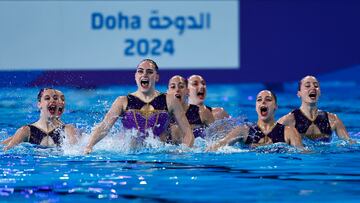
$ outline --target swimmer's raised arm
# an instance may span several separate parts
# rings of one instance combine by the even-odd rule
[[[188,145],[186,146],[192,147],[194,143],[194,135],[192,131],[191,127],[186,117],[184,110],[181,105],[180,101],[179,101],[175,99],[174,95],[170,94],[167,94],[166,101],[167,99],[167,105],[169,109],[169,113],[170,112],[174,115],[176,122],[180,128],[184,135],[182,139],[182,143]]]
[[[245,141],[248,135],[249,130],[248,126],[244,125],[240,126],[238,126],[235,128],[229,133],[221,140],[215,144],[211,146],[206,150],[209,151],[215,151],[221,147],[231,144],[237,141],[241,140]]]
[[[28,126],[24,126],[20,128],[19,128],[14,135],[10,141],[7,145],[3,150],[6,151],[10,149],[16,145],[19,144],[24,141],[28,139],[30,135],[30,128]]]
[[[127,104],[127,98],[124,96],[120,96],[115,100],[110,109],[105,116],[102,122],[99,123],[96,127],[91,135],[89,142],[85,149],[84,153],[88,154],[92,152],[92,150],[93,146],[106,136],[112,127],[119,117],[124,111],[124,108]]]

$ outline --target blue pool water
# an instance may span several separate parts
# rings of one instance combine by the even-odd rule
[[[306,143],[312,152],[307,154],[300,153],[290,147],[283,145],[276,145],[259,148],[251,151],[237,147],[227,147],[216,153],[210,153],[203,151],[212,140],[197,140],[194,150],[179,146],[164,145],[156,140],[147,140],[147,147],[135,151],[130,149],[119,138],[120,123],[116,124],[109,135],[96,146],[93,153],[88,156],[81,155],[93,125],[99,122],[116,97],[135,90],[133,86],[115,86],[90,90],[59,87],[64,93],[67,99],[67,105],[63,120],[76,125],[82,132],[81,142],[75,146],[63,146],[62,150],[35,148],[28,144],[22,144],[7,152],[0,152],[0,201],[34,201],[61,202],[68,201],[129,200],[140,202],[177,202],[188,201],[197,202],[268,201],[277,202],[281,201],[338,202],[357,202],[360,196],[360,144],[350,145],[335,138],[330,144],[320,144]],[[19,126],[37,120],[36,100],[37,88],[0,88],[0,135],[2,140],[14,133]],[[258,91],[264,88],[261,84],[246,85],[209,85],[207,103],[211,106],[222,106],[236,119],[216,123],[213,127],[220,126],[231,126],[234,120],[256,120],[255,105],[255,97]],[[337,114],[343,121],[353,139],[360,142],[359,105],[360,98],[359,85],[352,83],[333,83],[322,83],[322,92],[320,108]],[[301,104],[296,96],[296,84],[286,84],[284,92],[278,94],[279,107],[277,118]],[[165,90],[162,85],[159,90]]]

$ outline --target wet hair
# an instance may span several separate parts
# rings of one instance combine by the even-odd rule
[[[37,96],[37,99],[40,103],[41,99],[41,98],[45,90],[55,90],[52,88],[46,87],[48,88],[44,88],[40,89],[40,90]]]
[[[271,94],[273,97],[275,101],[275,104],[277,104],[277,97],[275,93],[273,91],[269,90],[268,90]]]
[[[154,60],[150,59],[144,59],[141,61],[140,62],[137,67],[139,67],[140,64],[144,62],[148,62],[152,64],[157,72],[158,72],[159,69],[158,66]]]
[[[298,91],[300,91],[301,90],[302,80],[307,77],[312,77],[316,79],[317,80],[315,76],[311,75],[308,75],[304,77],[299,81],[298,82]]]
[[[174,75],[174,76],[170,78],[169,83],[171,79],[175,77],[180,77],[184,82],[186,87],[188,87],[188,79],[179,75]]]

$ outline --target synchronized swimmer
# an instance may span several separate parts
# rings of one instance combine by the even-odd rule
[[[38,145],[50,147],[55,146],[60,146],[63,142],[65,138],[65,134],[71,144],[75,144],[78,138],[77,131],[73,125],[65,124],[60,119],[64,111],[65,107],[65,99],[64,95],[61,91],[50,88],[44,88],[39,91],[37,98],[39,100],[37,105],[40,111],[40,115],[39,120],[31,124],[25,125],[18,129],[15,134],[11,137],[3,141],[2,144],[5,144],[4,151],[9,149],[22,142],[27,142]]]
[[[342,121],[338,118],[336,114],[331,113],[324,111],[318,109],[317,105],[320,95],[320,86],[318,80],[313,76],[307,76],[298,82],[298,90],[297,95],[301,100],[301,105],[299,109],[296,109],[279,119],[279,123],[289,126],[295,127],[298,132],[303,136],[301,137],[306,137],[312,140],[317,141],[330,142],[332,137],[332,133],[335,132],[339,138],[353,142],[350,138],[346,129]]]
[[[202,105],[197,105],[186,102],[188,95],[190,95],[188,100],[196,101],[199,96],[195,88],[191,88],[191,94],[189,94],[188,82],[184,77],[177,75],[172,77],[169,81],[167,93],[172,94],[176,97],[175,98],[179,100],[185,112],[186,117],[193,131],[195,138],[200,137],[205,138],[205,128],[215,121],[214,117],[211,111],[206,106]],[[170,123],[171,129],[172,141],[178,144],[182,134],[181,130],[173,118]],[[200,100],[204,100],[204,90],[199,90],[201,91]]]
[[[207,91],[205,79],[198,75],[192,75],[187,79],[178,75],[174,76],[169,80],[167,93],[161,93],[155,89],[159,78],[159,69],[156,63],[150,59],[144,59],[137,66],[135,76],[137,87],[136,91],[127,95],[118,97],[114,102],[102,121],[95,128],[83,153],[91,153],[95,144],[105,137],[119,117],[125,130],[135,130],[136,134],[132,139],[131,145],[141,145],[146,137],[151,136],[158,137],[160,141],[178,144],[186,144],[189,148],[193,146],[195,138],[199,137],[204,138],[211,135],[206,135],[205,131],[214,121],[230,117],[228,113],[221,107],[211,107],[204,105]],[[297,95],[301,100],[301,106],[281,118],[276,122],[274,117],[277,107],[277,99],[275,94],[267,89],[259,92],[256,98],[256,110],[258,117],[257,124],[244,123],[234,127],[224,138],[208,148],[212,152],[223,146],[241,142],[249,146],[254,147],[282,142],[303,150],[302,138],[308,138],[315,141],[329,142],[334,131],[342,139],[352,142],[342,121],[334,114],[319,110],[317,105],[320,94],[320,88],[318,80],[313,76],[305,76],[299,83]],[[51,88],[43,88],[38,94],[38,107],[40,111],[40,119],[34,123],[20,127],[14,135],[3,141],[5,151],[22,142],[26,142],[47,147],[60,146],[66,137],[72,145],[78,142],[78,132],[74,126],[62,123],[61,118],[65,108],[65,96],[61,91]]]
[[[126,129],[136,129],[139,133],[138,137],[140,140],[149,135],[148,129],[152,130],[154,136],[158,137],[163,141],[167,141],[170,136],[168,128],[171,116],[173,117],[181,129],[183,133],[180,139],[182,143],[188,146],[192,146],[194,142],[194,136],[188,121],[185,116],[185,113],[180,102],[174,95],[161,93],[154,88],[159,79],[158,66],[152,59],[146,59],[141,61],[137,67],[135,74],[135,79],[138,90],[126,96],[119,96],[115,101],[103,120],[92,133],[90,140],[85,150],[85,153],[90,153],[94,145],[107,135],[110,129],[119,117],[121,117],[123,126]],[[138,144],[138,140],[133,142]]]
[[[286,126],[276,122],[274,117],[276,108],[278,108],[277,103],[277,99],[274,93],[270,91],[266,90],[261,90],[258,94],[256,98],[256,111],[258,115],[258,120],[256,124],[252,125],[246,124],[240,125],[235,128],[224,138],[214,145],[209,148],[210,151],[216,150],[221,147],[226,145],[233,144],[237,142],[242,142],[253,147],[261,146],[280,142],[289,144],[302,149],[303,148],[302,141],[300,136],[293,127]]]
[[[221,107],[211,107],[207,106],[204,104],[207,92],[207,90],[206,81],[201,76],[197,75],[193,75],[188,78],[189,88],[188,86],[189,94],[189,99],[188,103],[194,105],[199,106],[199,108],[206,108],[210,110],[216,120],[224,119],[229,117],[228,113]]]

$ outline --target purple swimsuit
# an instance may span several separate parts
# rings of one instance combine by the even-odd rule
[[[125,112],[122,116],[122,123],[125,129],[138,129],[138,131],[142,133],[146,136],[148,136],[148,130],[152,130],[153,134],[156,136],[160,136],[164,131],[168,130],[169,118],[168,110],[166,100],[166,94],[161,94],[153,99],[151,102],[147,103],[144,102],[136,96],[129,94],[128,96],[127,94],[128,104]]]

